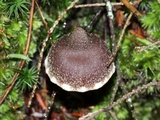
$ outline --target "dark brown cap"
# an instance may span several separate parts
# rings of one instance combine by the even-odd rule
[[[107,47],[104,41],[94,35],[86,33],[86,31],[80,27],[77,27],[70,35],[66,35],[61,38],[51,47],[49,52],[45,60],[45,64],[46,72],[53,83],[56,84],[66,91],[70,91],[85,92],[91,90],[99,89],[101,87],[109,80],[115,71],[115,67],[113,62],[108,68],[107,63],[112,56],[110,51]]]

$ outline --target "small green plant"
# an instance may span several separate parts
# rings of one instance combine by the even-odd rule
[[[157,2],[159,1],[154,0],[156,1],[154,1],[150,3],[150,11],[145,16],[141,18],[142,24],[143,27],[147,29],[148,33],[155,39],[159,39],[160,37],[160,31],[159,33],[160,29],[160,22],[159,24],[160,19],[159,14],[160,16],[160,3]]]
[[[4,4],[4,9],[3,7],[5,14],[6,12],[9,18],[12,17],[19,18],[20,16],[24,17],[28,17],[27,16],[28,11],[29,11],[27,6],[25,6],[31,4],[25,0],[13,0],[15,1],[10,0],[7,2],[2,3]]]
[[[24,70],[15,70],[19,73],[19,77],[17,79],[15,86],[17,89],[23,93],[24,92],[27,90],[31,90],[33,87],[33,85],[37,83],[38,77],[38,72],[35,67],[33,67],[29,69],[27,68],[22,69]]]

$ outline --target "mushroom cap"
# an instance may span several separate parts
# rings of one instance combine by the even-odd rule
[[[90,90],[94,90],[98,89],[108,82],[108,81],[111,77],[115,71],[115,67],[113,62],[110,66],[107,66],[107,63],[112,56],[110,51],[107,47],[104,41],[99,38],[95,35],[86,33],[86,31],[80,27],[78,27],[69,35],[65,35],[61,38],[51,47],[47,56],[45,60],[45,65],[46,71],[52,83],[56,84],[66,91],[70,91],[85,92]]]

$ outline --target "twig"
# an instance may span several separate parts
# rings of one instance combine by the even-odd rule
[[[89,23],[85,29],[87,32],[89,30],[91,26],[97,19],[100,15],[102,13],[103,9],[100,9],[92,19]]]
[[[112,47],[112,51],[114,51],[115,43],[116,45],[115,38],[114,28],[113,21],[114,18],[112,10],[112,6],[109,0],[104,0],[106,3],[106,9],[108,13],[109,23],[110,31],[111,37]]]
[[[114,51],[116,43],[115,38],[114,27],[113,22],[114,16],[113,15],[112,6],[109,0],[104,0],[106,3],[106,9],[108,14],[109,24],[110,29],[111,39],[112,53]],[[115,85],[114,88],[113,92],[111,97],[110,104],[112,104],[115,98],[118,88],[119,84],[119,80],[117,80]],[[113,113],[110,109],[109,112],[111,114],[112,118],[115,118],[113,119],[117,120],[116,117],[115,113],[114,115]]]
[[[154,46],[160,44],[160,41],[157,41],[147,46],[137,47],[136,46],[137,52],[141,52],[145,50],[149,49]],[[160,46],[156,46],[159,47],[160,47]]]
[[[118,59],[117,61],[116,59],[116,67],[117,77],[116,82],[114,86],[113,91],[110,102],[109,104],[112,105],[115,99],[116,94],[120,83],[121,82],[121,78],[122,77],[118,76],[120,72],[119,63]],[[112,118],[114,118],[116,120],[116,115],[113,115],[111,110],[109,110],[110,115],[111,113]],[[118,57],[118,56],[117,55],[117,57]]]
[[[36,97],[39,104],[42,108],[44,110],[48,109],[47,108],[47,107],[44,101],[43,100],[43,99],[39,93],[36,93]]]
[[[132,18],[133,13],[130,13],[130,14],[127,19],[122,31],[120,34],[120,37],[119,37],[117,45],[114,52],[113,56],[116,56],[117,53],[121,44],[122,39],[126,29],[130,22],[131,16]]]
[[[55,21],[53,25],[48,31],[48,33],[46,37],[43,41],[42,46],[40,53],[39,57],[40,56],[37,67],[38,72],[39,70],[38,74],[39,74],[41,67],[41,65],[43,57],[44,50],[46,46],[46,44],[48,40],[50,37],[50,35],[53,31],[59,22],[67,12],[69,9],[73,8],[73,6],[80,0],[74,0],[67,8],[67,9],[63,11],[56,21]],[[35,91],[37,87],[37,85],[36,83],[33,87],[33,89],[29,99],[28,105],[26,106],[30,107],[32,99],[34,96]]]
[[[48,25],[45,19],[39,6],[37,2],[37,0],[35,0],[36,5],[40,14],[42,18],[42,20],[47,30],[49,29]]]
[[[122,77],[118,76],[119,70],[120,72],[119,66],[119,62],[120,61],[116,60],[116,67],[117,77],[116,82],[113,89],[113,94],[112,92],[110,103],[109,102],[110,105],[113,104],[113,103],[115,99],[116,94],[118,90],[119,84],[120,84],[121,78]],[[114,113],[114,111],[113,113],[110,109],[109,112],[110,114],[114,120],[118,120],[116,115]],[[107,113],[106,112],[106,114],[107,114]]]
[[[37,7],[42,20],[45,27],[48,32],[49,29],[48,25],[47,21],[46,21],[41,9],[37,2],[37,0],[35,0],[35,3]],[[43,88],[44,89],[46,89],[46,81],[44,81],[44,85],[45,84]],[[46,91],[43,95],[44,98],[47,98],[44,96],[48,96],[47,95]],[[46,100],[48,99],[43,100],[45,101],[46,104],[48,102]],[[50,37],[50,33],[48,33],[49,35]],[[42,108],[44,109],[43,106]],[[34,85],[34,87],[35,87],[35,86]]]
[[[117,54],[121,44],[122,39],[126,29],[129,24],[129,22],[133,14],[134,13],[130,13],[130,14],[127,19],[125,24],[120,34],[120,36],[118,40],[118,42],[113,53],[113,57],[107,62],[107,66],[110,66],[111,64],[114,60]]]
[[[51,99],[49,103],[48,108],[45,113],[45,117],[44,115],[45,119],[43,120],[48,120],[49,115],[52,105],[53,105],[56,94],[54,91],[51,96]]]
[[[130,110],[130,112],[132,116],[133,119],[134,117],[134,120],[138,120],[137,116],[136,115],[132,101],[132,99],[130,96],[126,101],[127,104]],[[128,90],[127,90],[123,80],[121,80],[120,87],[122,91],[123,94],[127,94]],[[122,79],[121,73],[120,71],[120,74],[118,74]]]
[[[98,7],[102,6],[102,7],[106,6],[106,3],[95,3],[93,4],[87,4],[75,5],[74,8],[78,8],[91,7]],[[112,2],[111,1],[111,5],[114,6],[125,5],[121,2],[114,2],[116,3]],[[134,2],[130,2],[130,4],[134,5],[135,3]]]
[[[134,89],[130,92],[126,94],[119,99],[115,102],[112,103],[114,104],[105,107],[94,112],[88,114],[78,119],[81,120],[88,120],[92,118],[102,112],[104,112],[111,109],[115,106],[119,104],[130,97],[131,96],[139,92],[141,92],[141,91],[146,89],[151,86],[159,86],[160,84],[160,82],[151,82],[149,83],[137,88],[138,89]]]
[[[116,116],[115,112],[114,112],[110,110],[109,111],[109,112],[114,120],[118,120],[117,116]]]
[[[105,6],[107,4],[105,3],[96,3],[92,4],[88,4],[76,5],[73,7],[76,8],[89,7],[94,7]],[[121,2],[117,3],[111,3],[112,6],[121,5],[125,5]]]
[[[139,17],[143,16],[137,9],[128,2],[128,0],[121,0],[122,3],[135,14]],[[139,0],[138,3],[141,1],[143,0]]]
[[[33,16],[34,8],[34,0],[32,0],[32,2],[30,12],[29,24],[28,31],[27,39],[25,48],[23,53],[26,57],[27,56],[30,44],[31,39],[32,27]],[[9,93],[13,87],[15,83],[16,79],[19,75],[20,74],[16,72],[13,77],[10,84],[7,89],[6,89],[4,93],[0,99],[0,104],[2,104]],[[22,69],[25,63],[25,60],[21,60],[21,61],[18,68],[20,71]]]

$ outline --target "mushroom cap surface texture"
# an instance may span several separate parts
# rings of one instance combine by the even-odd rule
[[[56,84],[66,91],[71,91],[84,92],[98,89],[108,82],[108,81],[111,77],[115,71],[115,66],[113,62],[110,66],[107,66],[107,63],[112,56],[110,51],[107,47],[104,41],[92,34],[88,34],[83,28],[79,27],[77,27],[71,34],[67,35],[65,35],[59,39],[57,41],[50,49],[48,54],[45,60],[45,67],[46,71],[52,83]]]

